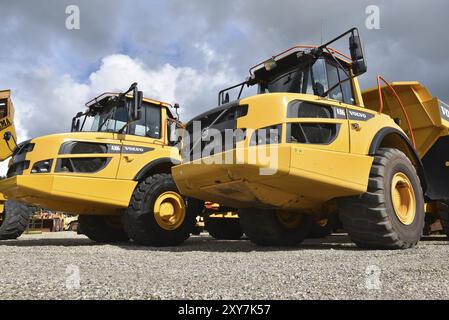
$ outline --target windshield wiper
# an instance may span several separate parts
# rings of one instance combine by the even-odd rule
[[[333,86],[321,95],[322,98],[327,97],[330,93],[331,92],[339,86],[345,82],[352,79],[353,78],[355,77],[350,77],[348,78],[347,78],[343,80],[341,80],[338,82]]]
[[[101,124],[98,129],[99,132],[101,132],[101,130],[106,123],[108,121],[109,121],[112,116],[114,109],[112,109],[108,114],[105,119]]]

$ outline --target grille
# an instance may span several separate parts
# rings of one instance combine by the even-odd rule
[[[186,133],[187,137],[184,137],[183,151],[182,155],[185,162],[200,159],[204,153],[207,155],[213,155],[216,150],[221,152],[235,148],[237,142],[245,139],[245,129],[237,130],[237,119],[247,115],[248,109],[248,105],[239,105],[237,101],[222,106],[212,110],[197,117],[190,121],[186,127]],[[222,147],[213,148],[218,145]]]
[[[24,171],[28,169],[30,165],[30,162],[26,160],[27,153],[33,151],[34,147],[34,144],[28,141],[19,144],[16,148],[13,153],[12,162],[11,166],[8,168],[7,177],[13,177],[18,175],[22,175]]]

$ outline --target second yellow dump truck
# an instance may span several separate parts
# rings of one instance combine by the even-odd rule
[[[201,208],[196,206],[197,202],[184,198],[179,192],[171,176],[171,167],[181,161],[172,133],[181,125],[172,113],[170,104],[145,98],[135,82],[125,93],[104,93],[86,104],[86,110],[79,113],[72,119],[72,132],[38,137],[21,143],[15,150],[8,170],[7,179],[0,181],[0,190],[10,199],[52,210],[68,212],[79,215],[78,231],[99,242],[114,242],[132,240],[142,245],[163,246],[178,245],[190,236],[196,222],[196,217]]]
[[[31,209],[22,203],[10,200],[8,202],[3,194],[0,194],[0,240],[6,240],[15,239],[21,235],[26,229],[28,226],[29,219],[32,213]],[[13,155],[17,140],[14,122],[14,108],[11,97],[11,90],[0,90],[0,161],[4,161]]]
[[[216,202],[239,210],[240,223],[246,235],[255,243],[261,245],[298,245],[308,236],[312,224],[339,215],[344,227],[353,241],[361,248],[403,249],[415,246],[422,234],[426,212],[439,214],[447,222],[446,203],[449,199],[449,106],[431,95],[428,90],[417,82],[389,83],[379,76],[377,88],[361,92],[357,77],[365,73],[367,68],[358,30],[354,28],[322,46],[297,46],[251,68],[249,80],[219,92],[219,106],[196,117],[187,124],[187,133],[184,137],[183,164],[173,167],[172,172],[180,192],[189,197]],[[329,47],[333,42],[349,36],[349,56]],[[242,92],[246,86],[257,86],[258,94],[241,99]],[[229,94],[232,89],[240,90],[237,100],[230,101]]]

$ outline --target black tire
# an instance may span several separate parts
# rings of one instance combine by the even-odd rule
[[[129,206],[125,212],[123,218],[125,229],[132,240],[139,244],[143,245],[160,247],[163,246],[175,246],[179,245],[189,238],[192,231],[194,230],[196,222],[196,216],[200,214],[204,203],[190,198],[184,199],[185,205],[185,217],[181,224],[174,230],[168,230],[161,227],[156,220],[154,213],[154,205],[158,197],[166,192],[174,192],[179,194],[177,187],[172,178],[171,174],[156,174],[147,178],[143,181],[139,182],[132,196]]]
[[[396,149],[383,148],[378,150],[375,156],[370,174],[367,192],[361,196],[345,198],[339,201],[340,215],[344,228],[348,233],[353,242],[359,247],[369,249],[404,249],[414,247],[419,241],[423,231],[425,219],[423,193],[419,178],[413,165],[403,152]],[[405,174],[410,182],[415,198],[415,214],[412,222],[405,224],[401,222],[394,211],[391,193],[391,187],[393,176],[397,173]]]
[[[275,210],[259,209],[241,209],[239,212],[240,224],[244,232],[253,243],[262,246],[298,246],[308,236],[313,219],[307,215],[301,215],[301,221],[295,228],[288,228],[284,226],[278,218]]]
[[[237,240],[241,239],[244,234],[239,222],[239,218],[228,218],[224,217],[217,218],[206,216],[204,220],[205,224],[205,228],[212,237],[219,240]]]
[[[16,201],[11,200],[7,200],[5,204],[4,211],[2,214],[2,219],[0,223],[0,240],[16,239],[27,229],[29,221],[33,212],[31,209],[24,204]]]
[[[112,243],[125,242],[129,240],[129,238],[122,226],[120,217],[112,216],[99,216],[81,215],[78,219],[78,233],[86,235],[90,239],[96,242],[103,243]]]

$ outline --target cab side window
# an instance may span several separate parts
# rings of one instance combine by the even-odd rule
[[[140,120],[135,123],[134,130],[133,134],[140,136],[148,137],[158,139],[161,137],[161,107],[153,105],[147,103],[143,103],[142,116]]]
[[[7,111],[7,99],[0,99],[0,119],[4,118],[6,117],[8,112]]]
[[[312,68],[313,83],[314,91],[324,93],[328,91],[328,97],[331,99],[337,100],[348,104],[355,105],[355,101],[353,93],[352,84],[351,80],[348,78],[349,70],[343,70],[343,68],[333,60],[321,58],[316,61]]]

